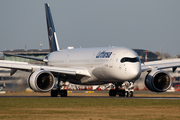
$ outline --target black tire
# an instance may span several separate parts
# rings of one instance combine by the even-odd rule
[[[56,90],[51,90],[51,97],[57,97],[58,93],[58,91]]]
[[[133,91],[130,91],[130,97],[133,97]]]
[[[119,97],[125,97],[125,90],[118,90],[118,93]]]
[[[116,90],[112,89],[109,91],[109,96],[111,96],[115,97],[116,95]]]
[[[67,90],[61,90],[61,97],[67,97]]]
[[[129,97],[129,92],[127,91],[125,91],[125,97]]]

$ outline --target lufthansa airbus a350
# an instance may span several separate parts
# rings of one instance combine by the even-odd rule
[[[24,62],[18,62],[12,61],[0,60],[0,67],[5,68],[11,69],[10,75],[12,75],[18,70],[28,71],[32,73],[29,75],[28,80],[29,87],[33,90],[37,92],[47,92],[51,91],[51,96],[54,97],[60,95],[63,97],[67,97],[67,90],[62,89],[63,84],[59,84],[68,81],[71,83],[85,85],[96,85],[108,83],[112,83],[115,84],[116,88],[109,91],[109,96],[116,96],[117,94],[120,96],[133,96],[133,91],[129,90],[123,89],[122,88],[123,83],[127,82],[133,84],[140,76],[142,71],[147,71],[147,74],[145,78],[145,84],[148,89],[154,92],[164,92],[168,90],[171,86],[172,81],[169,73],[161,69],[172,68],[172,72],[176,70],[176,68],[180,66],[180,59],[164,60],[151,62],[147,62],[142,64],[136,52],[131,49],[124,47],[115,47],[93,48],[82,48],[74,49],[76,48],[60,50],[59,48],[55,30],[49,5],[46,2],[45,6],[47,25],[48,34],[50,49],[51,53],[47,55],[44,59],[18,55],[4,53],[4,54],[42,61],[47,65],[37,65],[31,64]],[[57,79],[58,81],[57,88],[54,88]]]

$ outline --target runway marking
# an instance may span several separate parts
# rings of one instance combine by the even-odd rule
[[[84,93],[94,93],[94,91],[87,91]]]

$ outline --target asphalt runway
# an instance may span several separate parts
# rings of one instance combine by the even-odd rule
[[[0,98],[50,98],[54,99],[65,98],[69,99],[82,98],[88,98],[86,99],[90,98],[97,99],[97,98],[106,99],[111,99],[109,98],[118,99],[178,99],[179,101],[180,97],[121,97],[115,96],[117,97],[102,96],[74,96],[60,97],[61,96],[56,97],[44,96],[2,96],[1,94]]]
[[[59,97],[61,96],[55,97],[50,97],[50,93],[38,93],[34,92],[30,93],[23,92],[15,93],[10,93],[0,94],[0,98],[53,98],[51,99],[62,98],[72,99],[79,98],[94,98],[94,99],[98,98],[107,99],[111,98],[116,99],[180,99],[180,92],[174,92],[170,93],[166,92],[162,93],[154,93],[150,91],[135,91],[133,97],[119,97],[118,95],[115,97],[109,97],[108,95],[108,91],[93,91],[93,94],[91,90],[90,93],[87,92],[89,91],[71,91],[69,92],[67,97]]]

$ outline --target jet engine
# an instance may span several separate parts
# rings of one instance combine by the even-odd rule
[[[146,75],[145,80],[145,84],[148,89],[154,92],[164,92],[166,91],[171,87],[172,81],[171,77],[168,72],[161,70],[155,70]]]
[[[34,72],[29,76],[27,81],[30,88],[35,91],[38,92],[47,92],[51,90],[54,86],[55,82],[55,80],[54,76],[51,72],[43,70],[38,70]]]

